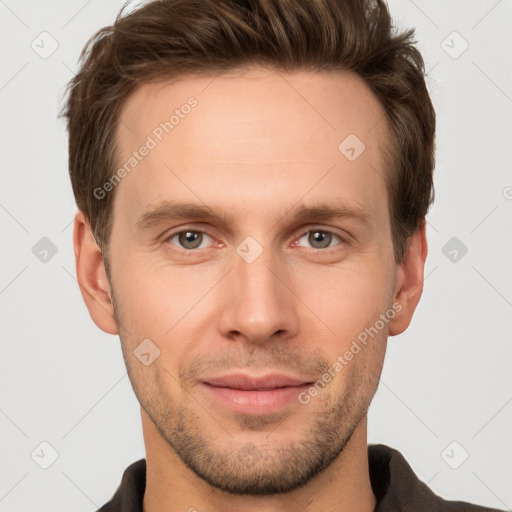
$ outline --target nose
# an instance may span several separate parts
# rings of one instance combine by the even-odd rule
[[[296,299],[290,288],[289,279],[281,261],[277,261],[278,257],[271,254],[271,249],[266,249],[256,260],[249,263],[234,253],[234,267],[220,289],[221,311],[218,322],[219,331],[225,337],[237,340],[245,340],[252,344],[262,344],[269,340],[277,337],[281,339],[290,338],[297,334],[299,326]]]

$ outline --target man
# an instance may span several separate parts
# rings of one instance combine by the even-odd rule
[[[367,411],[379,383],[388,338],[407,329],[421,295],[426,254],[425,217],[433,196],[435,114],[424,82],[422,58],[412,42],[413,32],[394,34],[385,3],[333,0],[215,1],[170,0],[146,4],[95,34],[82,53],[81,69],[70,84],[65,114],[68,118],[70,173],[78,208],[74,228],[76,268],[82,294],[95,324],[106,333],[119,334],[130,380],[140,404],[146,457],[128,467],[114,496],[100,511],[307,511],[491,510],[480,506],[442,500],[418,479],[399,452],[384,445],[367,445]]]

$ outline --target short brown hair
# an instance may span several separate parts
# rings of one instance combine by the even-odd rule
[[[112,227],[112,208],[115,190],[99,200],[92,192],[112,177],[116,167],[116,130],[120,112],[130,93],[138,86],[151,81],[190,75],[212,74],[232,71],[254,64],[284,71],[352,71],[361,77],[377,97],[385,110],[389,135],[386,172],[390,219],[396,263],[402,262],[409,238],[425,221],[425,216],[434,197],[433,185],[435,114],[424,79],[424,61],[413,40],[414,28],[398,34],[393,25],[387,5],[380,0],[161,0],[151,2],[126,15],[124,5],[112,26],[104,27],[92,36],[81,51],[79,73],[68,83],[66,103],[61,113],[66,118],[69,135],[69,171],[77,206],[90,222],[92,232],[108,265],[108,250]]]

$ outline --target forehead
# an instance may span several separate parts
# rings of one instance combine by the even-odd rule
[[[191,114],[195,135],[203,141],[202,149],[211,153],[218,140],[234,126],[237,131],[243,123],[252,138],[268,134],[271,122],[273,128],[286,127],[280,138],[293,141],[296,150],[309,141],[315,143],[318,139],[327,137],[334,145],[344,134],[353,133],[366,143],[378,143],[385,134],[385,113],[377,98],[361,78],[351,72],[321,72],[307,71],[285,72],[255,66],[219,75],[209,75],[194,77],[183,77],[158,83],[146,83],[137,88],[127,99],[121,112],[117,139],[122,153],[123,149],[129,150],[162,124],[171,120],[173,135],[177,136],[185,130],[178,125]],[[272,148],[275,154],[279,154],[279,147],[276,143]],[[187,133],[187,139],[191,142],[199,142],[191,139],[192,133]],[[238,140],[244,136],[244,132],[236,132]],[[299,127],[293,123],[298,118],[302,118]],[[289,156],[287,148],[281,147],[281,152]],[[187,106],[192,101],[198,105],[192,108]],[[308,155],[314,150],[309,144]]]
[[[127,100],[122,110],[117,135],[118,166],[131,167],[116,192],[122,199],[118,203],[129,205],[134,216],[147,206],[163,200],[185,195],[187,199],[210,203],[222,202],[248,206],[265,211],[270,200],[281,198],[285,210],[303,196],[353,196],[354,201],[375,210],[384,191],[384,147],[387,141],[385,113],[378,100],[360,77],[348,72],[335,73],[303,71],[290,73],[255,67],[217,76],[186,77],[173,81],[141,85]],[[138,155],[133,167],[125,165],[142,146],[150,147],[142,158]]]

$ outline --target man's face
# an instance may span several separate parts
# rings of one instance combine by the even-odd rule
[[[162,438],[195,473],[215,487],[236,493],[265,494],[288,491],[301,485],[336,459],[365,414],[376,389],[384,358],[389,325],[382,318],[393,309],[396,275],[389,219],[383,153],[386,136],[383,109],[361,79],[351,74],[283,73],[254,69],[250,75],[187,78],[171,84],[143,85],[128,100],[122,112],[118,135],[120,168],[143,144],[150,148],[116,187],[111,244],[111,278],[116,318],[128,371],[136,396]],[[144,215],[156,208],[184,203],[208,210],[210,218],[181,210],[182,216]],[[304,208],[339,208],[332,217],[306,212]],[[349,362],[344,355],[356,339],[360,349]],[[171,129],[161,127],[178,110]],[[183,108],[191,96],[198,104]],[[317,393],[308,391],[318,380]]]

